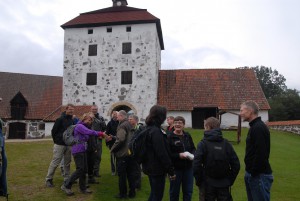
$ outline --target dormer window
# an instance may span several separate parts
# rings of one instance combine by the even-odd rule
[[[10,102],[11,108],[11,118],[15,120],[24,120],[25,118],[26,113],[28,105],[28,103],[24,96],[23,96],[21,92],[18,92]]]

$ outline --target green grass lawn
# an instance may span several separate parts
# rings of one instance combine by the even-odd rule
[[[52,141],[44,141],[42,142],[27,142],[21,143],[11,142],[6,144],[6,149],[8,160],[8,182],[9,200],[16,201],[26,200],[43,201],[59,201],[63,200],[90,201],[94,200],[103,201],[115,200],[114,197],[118,192],[118,177],[111,175],[108,149],[104,146],[101,167],[101,173],[100,184],[90,186],[94,193],[90,195],[83,195],[79,193],[78,184],[74,184],[73,189],[76,195],[68,198],[60,189],[63,180],[60,174],[60,170],[57,169],[54,179],[55,188],[45,188],[45,178],[50,161],[52,157],[52,149],[53,145]],[[271,130],[271,155],[270,162],[273,170],[274,178],[274,182],[271,191],[271,196],[273,201],[293,201],[300,200],[300,193],[299,189],[300,181],[300,136]],[[246,201],[246,194],[243,180],[244,170],[244,165],[243,161],[245,150],[245,138],[248,130],[243,128],[241,144],[234,143],[234,147],[237,153],[241,163],[241,170],[235,183],[232,189],[232,194],[235,201]],[[150,190],[147,176],[142,176],[142,190],[137,192],[137,197],[131,200],[142,201],[147,200]],[[203,136],[203,131],[199,130],[188,130],[192,135],[195,145],[198,143]],[[230,140],[235,140],[237,135],[232,132],[225,132],[224,137]],[[166,184],[164,200],[169,200],[168,194],[169,184],[167,180]],[[198,190],[195,185],[193,196],[193,200],[198,200]],[[74,163],[72,163],[72,172],[74,169]]]

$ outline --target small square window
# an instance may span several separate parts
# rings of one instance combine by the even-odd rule
[[[132,84],[132,71],[122,71],[121,74],[121,84]]]
[[[126,27],[126,32],[131,32],[131,26],[127,26],[129,27]]]
[[[122,54],[131,54],[131,48],[132,44],[129,42],[125,43],[123,43],[122,46]]]
[[[93,34],[93,29],[88,29],[88,34]]]
[[[89,45],[88,56],[97,56],[97,45],[95,44],[93,45]]]
[[[112,27],[107,27],[107,32],[112,32]]]
[[[39,130],[45,130],[45,123],[40,123],[38,127]]]
[[[97,73],[87,73],[86,81],[86,85],[96,85],[97,83]]]

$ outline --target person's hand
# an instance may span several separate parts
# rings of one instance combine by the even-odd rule
[[[106,135],[104,132],[100,131],[98,133],[98,138],[101,139]]]
[[[187,159],[187,157],[186,153],[182,152],[184,153],[179,153],[180,160],[181,159]]]
[[[106,142],[108,142],[112,140],[112,136],[110,135],[109,135],[105,138]]]
[[[169,179],[172,181],[176,179],[176,175],[174,174],[173,176],[169,176]]]

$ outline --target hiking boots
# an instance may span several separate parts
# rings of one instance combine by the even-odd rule
[[[87,189],[83,190],[80,190],[81,193],[86,194],[91,194],[93,192],[91,190]]]
[[[47,186],[45,187],[51,187],[49,188],[54,187],[53,180],[47,180],[45,185]]]
[[[89,176],[88,180],[88,184],[99,184],[98,180],[97,182],[96,180],[93,176]]]
[[[65,188],[67,187],[63,184],[61,187],[61,191],[62,190],[67,194],[65,195],[70,196],[74,195],[74,193],[71,189]]]

